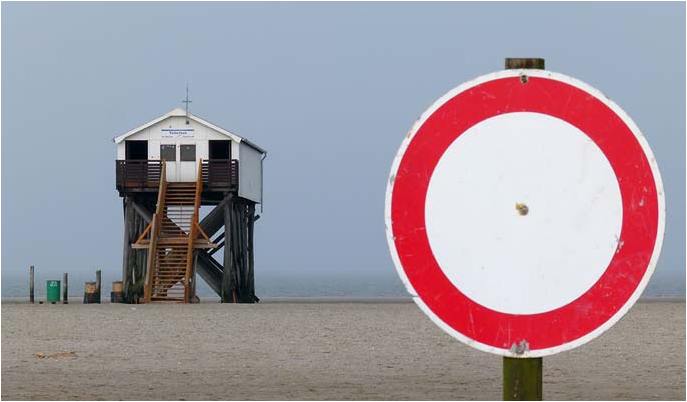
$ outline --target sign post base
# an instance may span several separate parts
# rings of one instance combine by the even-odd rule
[[[529,400],[536,401],[542,401],[542,389],[543,358],[517,358],[503,357],[503,401],[510,401]]]

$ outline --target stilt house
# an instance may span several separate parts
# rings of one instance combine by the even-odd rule
[[[257,302],[254,290],[253,227],[256,220],[255,207],[263,198],[263,162],[267,154],[265,150],[245,139],[181,109],[174,110],[115,138],[117,148],[116,173],[116,188],[123,199],[124,215],[123,276],[125,299],[130,302],[174,301],[187,303],[195,300],[196,273],[226,302]],[[213,206],[212,211],[201,220],[199,214],[201,205]],[[213,255],[223,247],[224,255],[220,263]]]

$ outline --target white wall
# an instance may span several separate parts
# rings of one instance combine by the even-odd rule
[[[125,140],[148,140],[148,159],[156,160],[160,158],[160,144],[177,144],[177,160],[179,160],[179,145],[184,144],[196,144],[196,159],[208,159],[208,140],[226,140],[230,138],[210,128],[191,120],[186,125],[184,116],[173,116],[155,124],[129,137],[117,145],[117,160],[125,160]],[[232,154],[238,156],[238,144],[232,140]],[[184,132],[176,131],[169,131],[174,129],[179,130],[193,130]]]
[[[241,142],[239,145],[240,150],[239,167],[239,184],[238,195],[242,197],[258,203],[262,201],[261,198],[262,195],[261,190],[262,168],[261,164],[262,154],[253,148]]]

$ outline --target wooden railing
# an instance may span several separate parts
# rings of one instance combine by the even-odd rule
[[[207,188],[237,188],[239,180],[239,167],[238,160],[234,159],[211,159],[211,160],[202,160],[202,174],[203,182]]]
[[[199,221],[199,211],[203,186],[202,173],[202,159],[197,170],[197,175],[196,188],[194,202],[194,208],[188,242],[186,256],[187,256],[184,283],[184,303],[191,303],[194,295],[195,284],[192,281],[194,274],[193,270],[194,248],[194,244],[198,235]]]
[[[128,189],[147,189],[145,188],[157,189],[159,185],[162,168],[162,161],[158,160],[116,160],[116,181],[117,189],[121,190]]]
[[[157,191],[159,186],[162,169],[162,161],[158,160],[116,160],[116,188],[122,193],[128,191]],[[205,189],[209,191],[221,190],[222,191],[238,189],[239,179],[239,162],[235,159],[213,159],[211,160],[202,160],[200,164],[203,184]]]
[[[151,230],[148,254],[146,276],[144,284],[144,299],[146,303],[151,302],[153,281],[153,270],[155,266],[157,243],[164,214],[165,204],[165,195],[167,187],[166,176],[166,170],[164,160],[161,163],[161,176],[159,180],[158,197],[156,208],[151,224]]]

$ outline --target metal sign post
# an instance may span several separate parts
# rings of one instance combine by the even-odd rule
[[[479,77],[450,90],[423,113],[403,140],[391,167],[385,201],[385,218],[388,246],[398,273],[418,307],[440,328],[468,346],[504,357],[504,399],[542,399],[542,357],[579,347],[602,334],[622,317],[638,299],[654,271],[663,240],[665,213],[663,188],[656,160],[638,127],[622,109],[596,89],[576,79],[544,69],[544,59],[506,59],[506,69]]]

